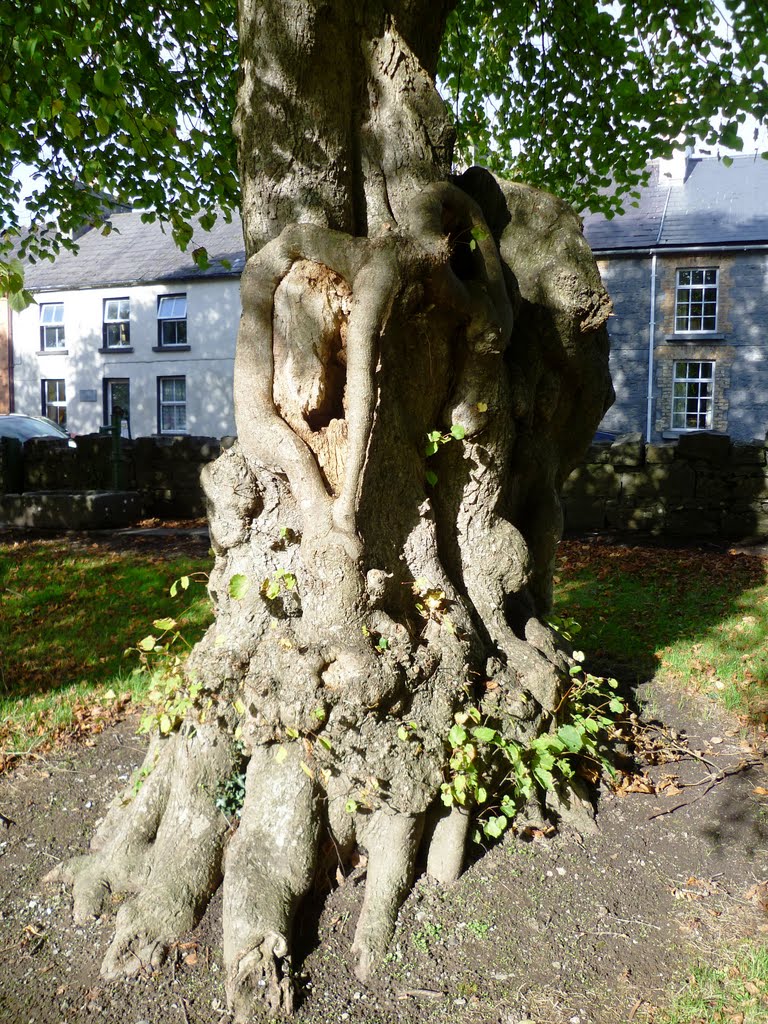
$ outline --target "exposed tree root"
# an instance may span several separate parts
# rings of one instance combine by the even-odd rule
[[[293,1007],[293,986],[290,968],[290,940],[296,907],[313,882],[317,849],[319,820],[316,788],[301,767],[298,751],[287,752],[284,760],[277,762],[273,752],[262,747],[254,751],[247,769],[246,794],[240,825],[227,851],[224,884],[224,955],[227,999],[237,1021],[248,1020],[254,1004],[262,1002],[272,1011],[290,1012]]]
[[[75,920],[81,922],[100,915],[109,907],[112,895],[127,895],[116,916],[115,935],[103,962],[102,973],[107,979],[155,968],[162,962],[171,943],[195,926],[221,879],[221,862],[228,821],[214,803],[218,788],[235,764],[231,738],[214,726],[208,725],[185,730],[166,740],[153,742],[135,781],[136,789],[129,789],[114,802],[94,838],[90,854],[62,863],[45,877],[48,882],[62,881],[73,886]]]

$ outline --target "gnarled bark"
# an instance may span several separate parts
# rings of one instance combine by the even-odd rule
[[[209,583],[217,618],[187,666],[212,703],[204,724],[193,715],[178,735],[149,749],[147,781],[110,812],[89,855],[58,868],[55,877],[74,883],[77,916],[100,913],[105,892],[119,888],[133,895],[119,912],[105,974],[158,962],[166,945],[194,923],[223,871],[226,991],[237,1020],[247,1020],[256,1002],[281,1011],[293,1007],[290,958],[292,919],[313,878],[320,835],[327,830],[342,855],[357,843],[369,852],[367,891],[352,950],[362,980],[384,954],[422,842],[428,845],[427,870],[446,884],[461,870],[468,814],[441,806],[448,736],[455,714],[470,701],[504,721],[508,736],[524,743],[553,723],[570,663],[541,619],[549,607],[552,563],[561,525],[558,492],[611,399],[605,326],[609,305],[574,213],[558,200],[522,185],[503,183],[477,168],[448,180],[450,130],[430,76],[445,11],[437,4],[370,2],[353,15],[337,0],[320,8],[307,0],[265,4],[242,0],[243,79],[237,118],[249,259],[242,281],[243,311],[234,373],[238,440],[204,475],[216,564]],[[243,756],[249,762],[241,823],[225,852],[228,823],[215,808],[215,793]],[[427,433],[459,433],[426,458]],[[230,580],[245,575],[251,588],[234,596]],[[564,794],[561,811],[571,816],[581,804]]]

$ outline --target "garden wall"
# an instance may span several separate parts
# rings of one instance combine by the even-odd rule
[[[734,540],[762,539],[768,536],[768,469],[764,442],[734,442],[724,435],[695,433],[681,435],[677,441],[666,444],[645,444],[639,434],[623,436],[615,441],[591,446],[585,464],[571,473],[562,494],[566,531],[573,534],[591,531],[635,532],[667,537],[696,539],[719,538]]]
[[[636,434],[592,446],[583,465],[572,473],[562,492],[566,532],[608,531],[694,539],[721,538],[735,540],[768,538],[768,469],[765,443],[733,443],[726,435],[688,434],[669,444],[647,444]],[[121,478],[115,495],[111,437],[102,435],[79,436],[75,450],[56,440],[35,440],[21,449],[19,443],[0,438],[0,524],[85,527],[89,525],[119,525],[125,520],[142,515],[163,518],[203,516],[204,504],[199,478],[203,464],[213,460],[230,441],[203,437],[145,437],[121,441]],[[62,522],[71,503],[70,522]]]
[[[111,508],[121,510],[118,518],[145,516],[164,518],[201,516],[205,511],[199,477],[203,465],[218,457],[222,443],[214,438],[185,436],[163,437],[144,437],[121,440],[119,476],[115,478],[112,439],[109,435],[93,434],[77,437],[77,448],[70,448],[65,441],[36,439],[23,446],[11,439],[0,439],[0,521],[17,525],[35,525],[35,515],[30,509],[44,506],[57,510],[54,517],[60,517],[66,505],[65,494],[72,497],[72,529],[83,526],[82,508],[105,508],[105,494],[118,490],[123,497],[120,503],[106,502]],[[116,525],[114,510],[103,525]],[[83,505],[82,494],[92,495],[91,499]],[[47,527],[56,523],[45,520],[39,524]],[[21,508],[26,509],[26,517],[19,518]],[[130,502],[125,497],[126,493],[134,496]]]

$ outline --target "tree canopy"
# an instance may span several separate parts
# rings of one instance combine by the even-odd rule
[[[231,127],[237,81],[238,51],[235,0],[141,2],[121,0],[1,0],[0,7],[0,290],[13,293],[22,289],[22,264],[8,259],[13,248],[32,260],[53,256],[78,226],[88,222],[107,230],[101,193],[135,204],[169,225],[179,246],[188,245],[196,217],[204,230],[218,214],[232,215],[238,206],[237,160]],[[450,16],[437,72],[457,127],[457,158],[464,166],[478,161],[499,173],[552,190],[578,207],[616,212],[642,178],[649,158],[668,155],[676,144],[698,138],[715,147],[743,149],[741,129],[748,116],[768,119],[768,20],[762,5],[735,0],[683,0],[671,10],[665,0],[629,0],[608,5],[590,0],[551,0],[543,4],[490,0],[459,0]],[[25,199],[26,214],[19,217],[20,182],[15,172],[23,165],[37,176],[37,190]],[[19,219],[31,220],[31,231],[21,231]]]

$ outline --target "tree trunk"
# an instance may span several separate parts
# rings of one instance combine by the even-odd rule
[[[357,973],[364,981],[386,948],[422,842],[428,847],[427,871],[447,883],[460,871],[469,816],[441,803],[455,715],[470,703],[504,724],[506,735],[524,744],[555,721],[570,661],[541,620],[550,604],[553,560],[562,525],[558,489],[582,454],[612,395],[607,369],[607,299],[576,217],[562,202],[522,185],[500,182],[478,167],[450,179],[451,127],[431,79],[448,3],[382,0],[350,5],[339,0],[240,0],[241,84],[235,127],[239,143],[248,262],[242,281],[243,313],[234,372],[238,440],[204,475],[216,564],[209,582],[217,619],[189,660],[187,673],[204,686],[203,699],[176,735],[152,743],[138,795],[126,794],[109,813],[87,857],[66,863],[54,875],[74,883],[76,918],[99,914],[110,889],[133,894],[117,914],[115,938],[102,968],[107,977],[160,961],[167,945],[195,923],[223,873],[226,988],[236,1019],[245,1021],[259,1000],[276,1010],[291,1010],[291,924],[297,905],[311,886],[322,835],[329,832],[342,858],[357,843],[369,853],[367,888],[353,946]],[[227,844],[228,821],[216,806],[216,791],[246,761],[245,803],[238,829]],[[579,802],[561,793],[560,813]]]

